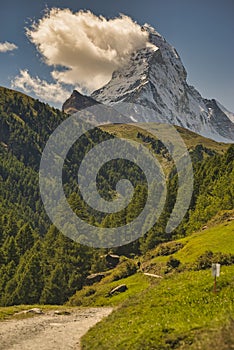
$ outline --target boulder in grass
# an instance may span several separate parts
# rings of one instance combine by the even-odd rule
[[[57,316],[64,315],[71,315],[71,312],[70,312],[66,310],[55,310],[54,313],[54,315],[59,315]]]
[[[86,284],[88,285],[92,285],[97,282],[100,282],[102,279],[103,277],[104,279],[105,275],[101,273],[95,273],[97,274],[92,274],[88,276],[87,276],[86,280]]]
[[[36,314],[41,315],[39,314],[44,314],[44,312],[39,308],[34,308],[26,310],[25,310],[18,312],[14,314],[14,315],[18,316],[16,315],[29,314]]]
[[[120,293],[124,292],[128,289],[126,285],[125,284],[121,284],[123,285],[120,285],[116,287],[110,291],[109,295],[112,295],[116,293]]]
[[[43,314],[43,311],[39,308],[31,308],[33,309],[31,309],[25,311],[26,315],[27,313],[38,314]]]

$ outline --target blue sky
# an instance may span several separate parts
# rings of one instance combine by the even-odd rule
[[[128,15],[141,25],[146,22],[150,24],[176,48],[180,55],[188,74],[188,82],[195,86],[204,97],[215,98],[230,110],[234,112],[234,70],[233,66],[234,54],[233,36],[234,32],[234,0],[195,0],[146,0],[142,1],[134,0],[120,0],[116,1],[108,0],[83,1],[79,0],[73,1],[69,0],[65,1],[60,0],[34,1],[25,0],[17,1],[8,0],[1,4],[0,21],[0,43],[14,43],[18,48],[14,50],[5,52],[4,48],[0,54],[0,85],[10,87],[12,82],[21,70],[28,70],[28,74],[32,77],[37,77],[50,83],[55,83],[51,75],[52,67],[47,65],[33,43],[27,37],[25,33],[25,27],[30,27],[31,21],[42,18],[46,7],[70,8],[74,12],[84,9],[91,10],[94,14],[112,18],[117,16],[121,13]],[[37,93],[30,92],[32,96],[36,97]],[[68,90],[74,87],[66,86]]]

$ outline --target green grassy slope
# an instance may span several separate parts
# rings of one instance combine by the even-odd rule
[[[84,287],[82,290],[77,292],[74,296],[70,298],[68,305],[81,306],[114,306],[118,305],[128,299],[135,298],[135,296],[150,287],[151,283],[150,279],[146,276],[140,273],[138,273],[120,280],[108,282],[108,277],[100,283],[94,285],[89,287],[89,286]],[[110,291],[122,283],[126,284],[127,288],[128,288],[126,292],[122,293],[117,293],[112,296],[108,295]]]
[[[234,267],[224,267],[218,283],[219,292],[216,296],[213,292],[213,280],[209,271],[187,272],[177,275],[173,275],[161,281],[144,292],[125,302],[122,307],[86,334],[83,340],[83,349],[92,349],[109,350],[120,349],[139,350],[156,349],[161,350],[188,347],[195,343],[203,333],[211,329],[217,329],[230,318],[234,316],[234,307],[233,303],[234,297]]]
[[[192,235],[192,236],[180,240],[178,241],[184,244],[184,246],[180,251],[174,254],[174,257],[178,259],[184,263],[193,261],[199,256],[205,252],[209,250],[213,252],[220,252],[228,254],[230,253],[234,253],[234,221],[230,222],[226,222],[215,227],[210,228]]]
[[[221,142],[217,142],[208,138],[206,138],[191,131],[175,125],[175,128],[178,132],[184,141],[189,150],[194,149],[198,145],[202,145],[208,149],[215,151],[220,154],[222,154],[228,149],[229,145]],[[137,125],[131,124],[132,125],[124,124],[115,124],[111,125],[105,125],[101,127],[101,129],[115,136],[123,138],[127,138],[132,140],[139,141],[137,137],[137,133],[140,132],[146,135],[150,135],[150,133],[147,133],[144,129],[140,128],[141,124],[135,124]],[[159,124],[155,123],[149,123],[149,129],[153,130],[157,128]],[[151,136],[154,138],[156,136]],[[143,126],[144,128],[144,123]]]
[[[193,263],[196,259],[207,251],[211,251],[214,253],[220,252],[226,254],[234,254],[234,220],[227,219],[231,221],[226,221],[217,225],[209,227],[203,230],[181,239],[167,243],[163,244],[164,247],[168,247],[172,246],[176,244],[181,244],[181,249],[172,254],[165,254],[160,254],[160,246],[152,250],[147,253],[144,260],[149,262],[152,266],[155,264],[167,261],[171,257],[178,259],[184,264],[189,263]],[[231,214],[234,211],[230,211]]]
[[[111,298],[104,295],[100,298],[104,287],[106,293],[113,285],[104,284],[94,286],[96,297],[86,297],[85,305],[92,305],[119,304],[119,308],[108,317],[88,332],[83,338],[83,349],[111,350],[118,349],[128,350],[204,349],[221,349],[230,350],[234,344],[234,328],[231,320],[234,319],[234,265],[230,266],[221,266],[221,274],[217,281],[217,295],[213,291],[213,280],[210,269],[198,271],[186,270],[167,274],[161,279],[145,276],[139,272],[131,277],[117,281],[116,285],[124,283],[129,287],[128,291]],[[182,263],[193,263],[203,253],[207,250],[225,253],[234,253],[234,221],[227,221],[177,241],[184,244],[183,248],[173,254],[174,258],[180,259]],[[169,255],[165,257],[160,256],[146,261],[149,265],[159,264],[169,259]],[[131,294],[131,283],[133,283],[135,293]],[[148,256],[154,256],[155,251],[151,251]],[[137,289],[136,283],[140,284]]]

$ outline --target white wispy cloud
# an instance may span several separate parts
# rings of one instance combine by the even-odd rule
[[[61,66],[59,70],[55,68],[52,72],[52,76],[57,82],[75,85],[90,92],[105,85],[111,78],[113,72],[127,61],[132,52],[143,47],[147,46],[148,38],[148,34],[136,23],[129,17],[122,15],[120,17],[109,20],[101,16],[97,16],[88,11],[87,12],[81,11],[74,13],[67,9],[51,9],[44,17],[27,30],[27,34],[32,43],[34,43],[48,65],[55,67]]]
[[[18,48],[14,43],[10,43],[6,41],[7,42],[1,43],[0,44],[0,52],[3,53],[10,51],[12,51]]]
[[[38,77],[32,77],[27,70],[21,70],[19,75],[15,77],[12,83],[12,88],[18,88],[29,94],[33,94],[43,101],[46,102],[50,102],[56,105],[60,105],[70,96],[70,92],[63,87],[59,82],[53,83],[48,83],[47,81],[43,80]]]

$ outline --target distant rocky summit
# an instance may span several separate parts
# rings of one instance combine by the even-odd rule
[[[127,64],[117,71],[113,73],[112,78],[105,86],[98,90],[93,92],[91,96],[83,96],[75,90],[70,98],[64,103],[63,110],[67,113],[71,114],[77,111],[95,104],[100,103],[107,106],[111,106],[132,122],[152,122],[167,123],[180,126],[217,141],[230,142],[234,142],[234,132],[233,113],[229,112],[214,99],[210,100],[203,98],[198,91],[187,83],[187,74],[177,51],[153,28],[146,24],[142,29],[148,32],[151,45],[134,53]],[[122,117],[122,121],[124,123],[124,117]],[[116,122],[121,122],[121,119]]]

